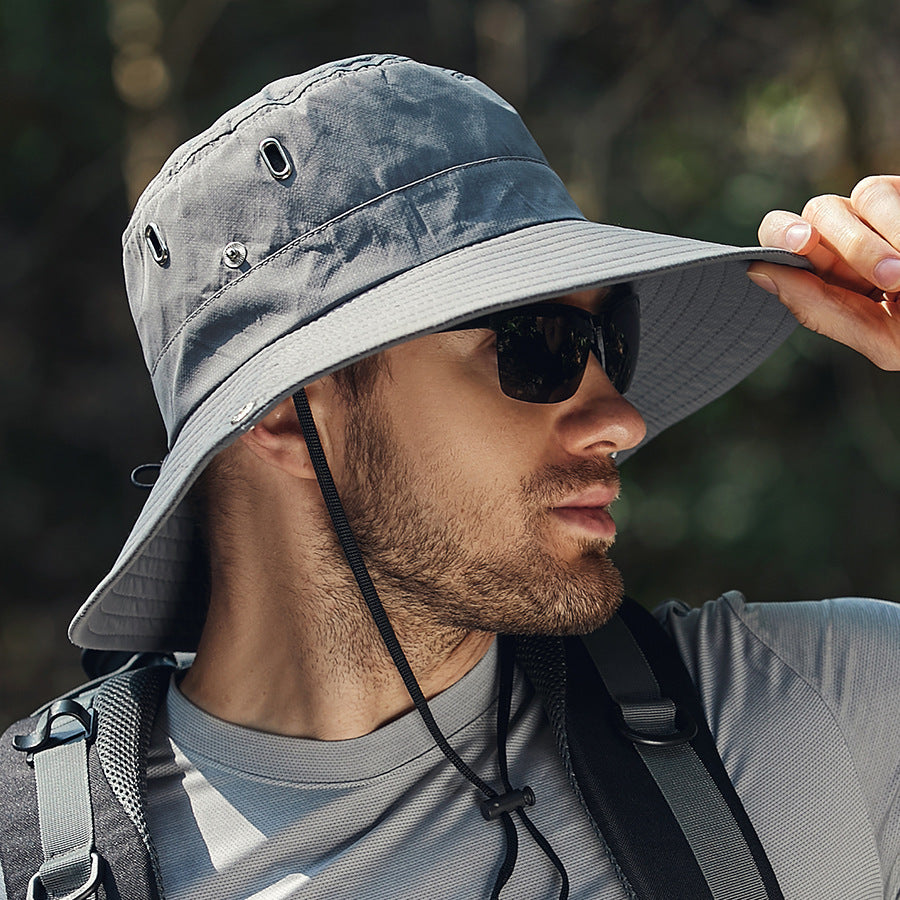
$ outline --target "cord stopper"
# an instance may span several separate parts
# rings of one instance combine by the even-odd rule
[[[534,806],[536,798],[534,792],[528,785],[520,789],[510,791],[504,794],[489,798],[480,802],[479,807],[483,818],[488,821],[495,820],[505,813],[510,813],[521,808]]]

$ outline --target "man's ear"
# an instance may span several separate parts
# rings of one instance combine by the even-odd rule
[[[315,480],[316,476],[292,399],[288,397],[245,433],[239,439],[257,458],[295,478]],[[322,406],[326,392],[325,387],[320,380],[307,386],[306,391],[326,453],[328,441],[327,429],[320,424],[327,416]]]

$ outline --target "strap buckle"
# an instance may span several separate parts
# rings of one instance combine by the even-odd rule
[[[85,883],[72,892],[60,897],[53,898],[55,900],[83,900],[95,892],[100,883],[101,877],[100,855],[93,849],[90,854],[91,866],[89,875]],[[50,896],[43,885],[39,870],[29,881],[27,891],[26,900],[44,900]]]
[[[655,747],[670,747],[688,743],[697,735],[698,728],[694,718],[682,708],[675,705],[671,700],[664,699],[656,702],[642,703],[619,702],[617,710],[618,716],[617,728],[628,740],[636,744]]]
[[[32,763],[34,754],[46,749],[82,739],[89,745],[96,738],[97,728],[97,714],[93,707],[86,708],[71,698],[55,701],[39,719],[33,731],[29,734],[15,736],[13,742],[14,749],[27,753],[26,759],[28,763]],[[52,728],[54,721],[63,717],[72,717],[76,722],[76,728],[54,733]]]

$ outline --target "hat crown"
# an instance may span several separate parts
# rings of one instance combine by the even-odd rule
[[[466,244],[546,219],[581,216],[512,106],[474,78],[399,56],[359,56],[274,82],[215,122],[210,128],[177,150],[141,196],[123,240],[128,298],[171,441],[196,405],[238,366],[266,344],[378,282]],[[502,171],[491,164],[501,161],[522,165]],[[269,160],[259,147],[269,138]]]

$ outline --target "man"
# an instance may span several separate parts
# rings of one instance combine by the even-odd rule
[[[900,731],[894,705],[900,689],[900,608],[873,600],[749,607],[734,593],[694,611],[668,606],[645,644],[634,608],[622,609],[621,577],[609,559],[619,463],[640,444],[741,380],[789,334],[793,319],[855,347],[885,369],[900,366],[900,329],[893,292],[900,289],[900,179],[868,178],[848,197],[817,197],[802,214],[770,212],[759,230],[766,251],[743,250],[587,223],[581,217],[512,109],[476,80],[393,56],[347,60],[269,86],[176,152],[139,202],[124,240],[129,298],[170,440],[170,452],[120,559],[74,620],[70,636],[83,647],[158,653],[197,651],[188,671],[159,666],[114,676],[99,691],[10,730],[1,767],[18,815],[1,836],[0,855],[8,896],[82,896],[102,881],[107,896],[152,897],[700,897],[876,898],[900,893]],[[616,687],[631,666],[629,629],[663,685],[662,695],[635,705]],[[669,701],[666,670],[690,672],[700,706]],[[604,702],[624,710],[619,730],[607,726]],[[50,729],[76,721],[74,741]],[[24,757],[33,756],[38,799]]]

